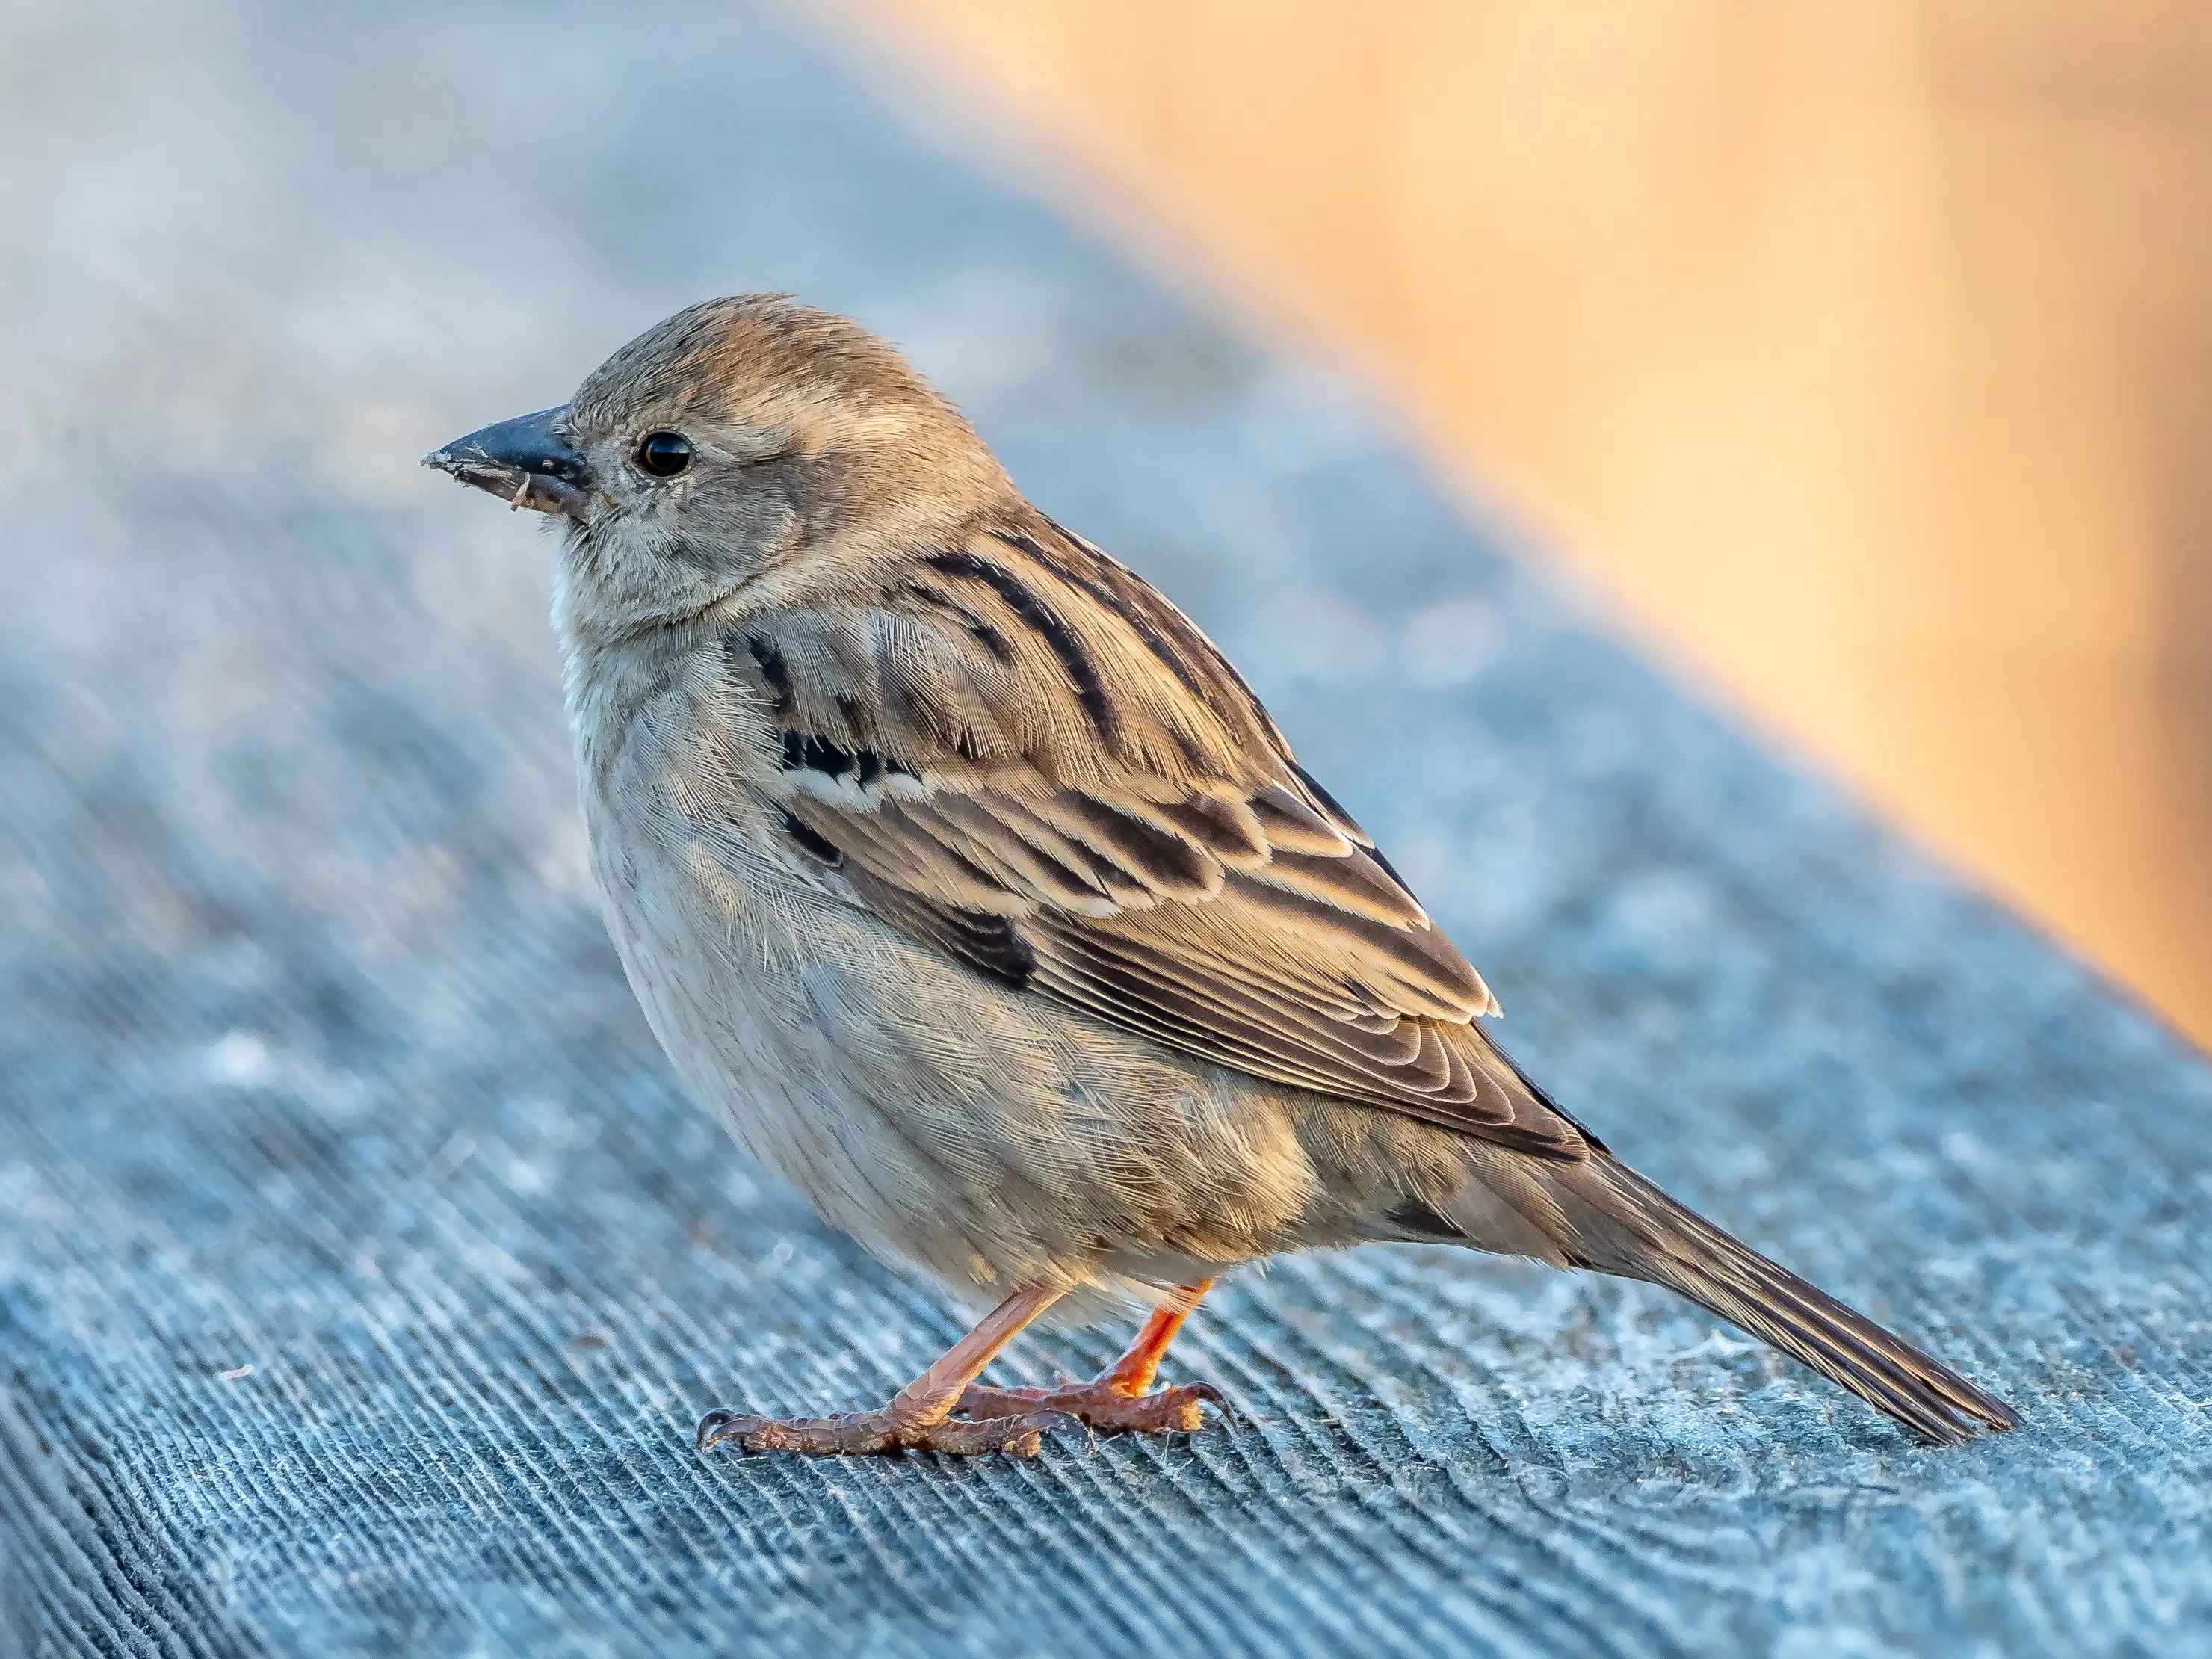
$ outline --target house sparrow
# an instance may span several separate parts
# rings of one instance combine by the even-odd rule
[[[555,611],[594,871],[629,981],[688,1090],[721,1112],[744,1147],[865,1244],[995,1306],[883,1409],[794,1421],[713,1411],[697,1443],[814,1453],[1038,1451],[1042,1431],[1068,1416],[1102,1431],[1196,1430],[1213,1389],[1152,1386],[1162,1351],[1218,1273],[1279,1252],[1379,1241],[1445,1242],[1665,1285],[1941,1443],[2017,1422],[2008,1406],[1668,1198],[1528,1079],[1476,1023],[1498,1004],[1358,824],[1307,771],[1242,678],[1195,626],[1145,581],[1029,504],[964,419],[888,344],[855,323],[771,295],[699,304],[623,347],[564,405],[485,428],[427,456],[427,465],[564,522]],[[1090,1383],[994,1389],[976,1379],[1008,1340],[1054,1304],[1083,1317],[1129,1304],[1154,1310],[1127,1354]]]

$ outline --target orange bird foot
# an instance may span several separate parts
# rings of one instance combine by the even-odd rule
[[[1214,1385],[1200,1382],[1163,1388],[1152,1392],[1133,1392],[1118,1384],[1109,1375],[1086,1383],[1069,1382],[1050,1388],[968,1385],[953,1409],[978,1423],[1016,1421],[1041,1412],[1072,1417],[1100,1434],[1191,1432],[1204,1427],[1204,1405],[1226,1408],[1223,1395]]]
[[[894,1407],[817,1419],[774,1419],[720,1409],[708,1412],[699,1425],[696,1443],[702,1455],[718,1445],[729,1444],[745,1453],[794,1452],[812,1455],[893,1455],[908,1451],[924,1451],[957,1455],[1000,1454],[1025,1459],[1037,1456],[1045,1430],[1066,1425],[1069,1417],[1028,1408],[969,1421],[945,1418],[932,1422],[918,1421]]]

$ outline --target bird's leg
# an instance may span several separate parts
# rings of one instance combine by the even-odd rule
[[[1127,1349],[1097,1380],[1098,1384],[1130,1396],[1139,1395],[1151,1390],[1169,1345],[1212,1285],[1210,1279],[1194,1286],[1182,1287],[1177,1304],[1155,1309]]]
[[[955,1409],[979,1421],[1015,1420],[1039,1411],[1072,1415],[1099,1432],[1194,1431],[1202,1426],[1204,1403],[1222,1404],[1222,1394],[1211,1384],[1200,1382],[1152,1390],[1162,1358],[1176,1332],[1211,1285],[1211,1279],[1180,1289],[1176,1304],[1156,1309],[1126,1352],[1112,1365],[1087,1383],[1067,1382],[1053,1388],[1000,1388],[970,1382]]]
[[[1060,1290],[1041,1288],[1016,1291],[882,1409],[819,1419],[775,1419],[717,1408],[702,1419],[696,1442],[702,1455],[717,1444],[733,1442],[744,1452],[792,1451],[817,1455],[896,1453],[911,1449],[964,1455],[994,1452],[1033,1458],[1040,1449],[1042,1431],[1057,1420],[1050,1407],[1021,1407],[1012,1413],[972,1421],[953,1420],[951,1413],[973,1379],[1010,1340],[1060,1297]]]

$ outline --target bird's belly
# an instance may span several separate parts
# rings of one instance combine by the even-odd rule
[[[1139,1041],[1082,1025],[1032,997],[993,986],[853,908],[768,869],[748,870],[695,846],[661,858],[633,854],[619,873],[602,868],[611,930],[646,1015],[692,1095],[720,1111],[746,1152],[804,1193],[826,1219],[877,1251],[978,1288],[1121,1278],[1173,1282],[1200,1264],[1226,1263],[1279,1249],[1313,1194],[1315,1174],[1286,1112],[1270,1092]]]

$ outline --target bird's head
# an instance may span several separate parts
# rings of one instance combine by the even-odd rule
[[[583,632],[629,633],[698,615],[747,590],[767,587],[787,603],[843,561],[869,558],[944,529],[1011,487],[987,448],[955,409],[887,343],[856,323],[775,295],[713,300],[685,309],[640,335],[592,372],[567,404],[483,428],[426,455],[423,462],[465,483],[562,521],[566,530],[562,608]]]

